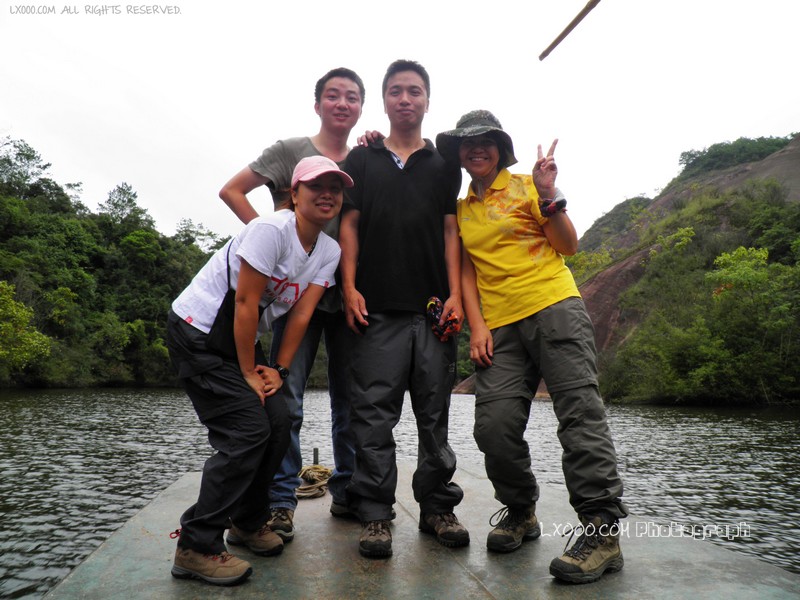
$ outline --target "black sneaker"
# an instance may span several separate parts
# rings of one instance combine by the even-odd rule
[[[493,515],[490,519],[490,525],[495,528],[487,535],[487,549],[496,552],[510,552],[519,548],[523,541],[537,539],[541,533],[540,525],[534,511],[535,507],[519,509],[504,507]]]
[[[425,513],[420,514],[419,528],[422,532],[435,534],[439,543],[447,547],[460,547],[468,545],[470,541],[469,533],[465,527],[461,524],[453,513],[443,513],[439,514]]]
[[[624,562],[619,543],[619,525],[617,521],[606,523],[599,517],[589,519],[581,517],[580,535],[575,544],[560,557],[553,559],[549,568],[550,574],[563,581],[577,584],[594,582],[602,576],[606,571],[611,572],[619,571],[623,568]]]
[[[362,531],[359,540],[359,551],[363,556],[380,558],[384,557],[388,557],[392,555],[392,537],[388,520],[376,520],[362,523]]]
[[[268,523],[269,527],[282,539],[284,543],[292,541],[295,535],[293,524],[293,520],[294,510],[288,509],[283,507],[272,509],[271,517]]]

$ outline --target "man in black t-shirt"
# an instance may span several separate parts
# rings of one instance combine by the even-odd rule
[[[342,290],[347,324],[357,335],[351,354],[351,427],[356,447],[355,471],[347,490],[347,502],[363,523],[358,549],[365,556],[388,557],[392,552],[389,526],[397,481],[393,428],[399,420],[405,392],[409,390],[419,433],[418,465],[411,484],[421,511],[419,529],[436,535],[438,542],[451,547],[468,545],[470,536],[452,512],[464,495],[460,487],[451,481],[457,460],[447,441],[450,395],[455,380],[456,340],[439,341],[425,317],[428,298],[435,295],[444,301],[442,321],[451,313],[461,320],[460,247],[456,218],[456,199],[460,186],[460,169],[448,167],[431,142],[421,136],[422,121],[428,109],[430,82],[426,70],[416,62],[401,60],[391,64],[382,83],[384,104],[391,125],[388,138],[351,151],[344,168],[356,182],[345,202],[340,230]]]

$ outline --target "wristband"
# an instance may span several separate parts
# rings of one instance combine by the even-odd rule
[[[548,199],[541,200],[540,208],[541,214],[545,217],[550,217],[559,212],[564,212],[566,209],[567,200],[562,198],[558,200]]]
[[[275,363],[270,366],[278,372],[279,376],[284,380],[288,377],[290,373],[289,369],[286,368],[277,363]]]
[[[547,199],[540,198],[540,202],[539,205],[542,216],[546,217],[550,217],[557,213],[566,211],[566,207],[567,201],[560,189],[555,188],[555,198]]]

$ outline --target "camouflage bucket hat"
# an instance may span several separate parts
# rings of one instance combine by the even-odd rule
[[[458,154],[461,143],[464,138],[486,135],[492,138],[497,142],[500,155],[498,169],[506,168],[518,162],[514,155],[513,144],[509,135],[504,131],[498,119],[490,112],[486,110],[473,110],[462,116],[458,121],[455,129],[443,132],[436,136],[436,145],[441,155],[448,160],[458,162]]]

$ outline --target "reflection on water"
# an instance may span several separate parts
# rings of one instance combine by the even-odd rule
[[[69,391],[3,392],[0,396],[0,598],[41,597],[149,500],[187,471],[198,471],[210,453],[204,433],[183,393],[175,390],[75,390]],[[749,537],[729,541],[715,537],[714,541],[800,573],[800,464],[797,460],[800,413],[610,406],[608,411],[626,487],[626,501],[633,514],[667,525],[673,522],[692,527],[749,524]],[[550,403],[536,401],[527,434],[534,459],[534,469],[541,482],[563,485],[555,420]],[[313,448],[318,448],[321,464],[332,465],[327,394],[314,392],[307,394],[304,428],[301,437],[305,464],[311,463]],[[454,395],[451,413],[451,444],[462,463],[480,464],[482,459],[472,437],[473,397]],[[396,431],[399,459],[416,457],[416,437],[413,416],[408,407]]]
[[[198,469],[209,453],[203,432],[183,395],[174,391],[73,390],[69,391],[3,392],[0,400],[0,597],[39,597],[64,577],[114,531],[158,493],[185,472]]]

